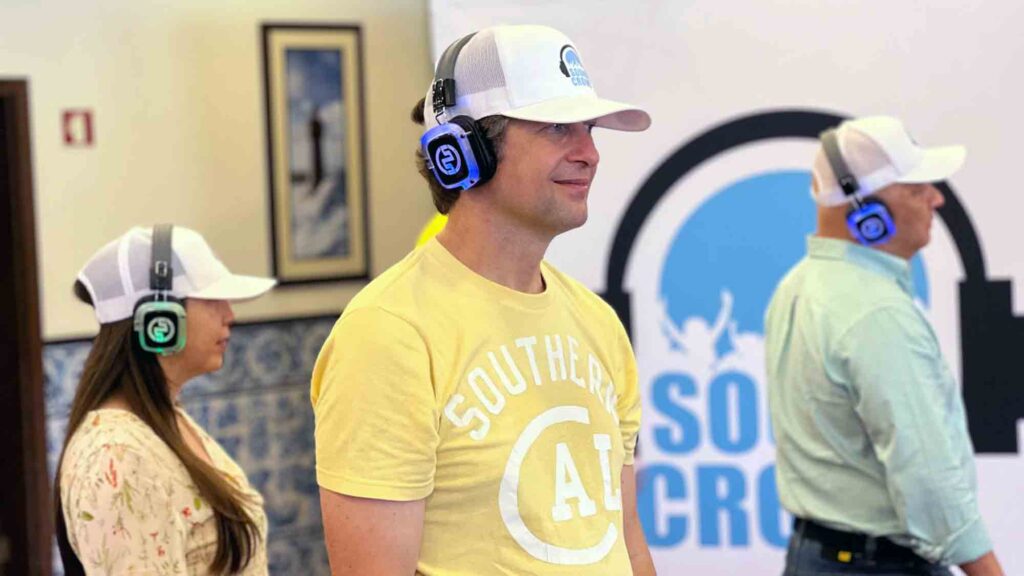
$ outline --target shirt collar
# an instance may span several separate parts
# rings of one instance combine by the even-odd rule
[[[878,250],[860,245],[846,240],[827,238],[812,235],[807,238],[808,254],[810,258],[820,259],[841,260],[894,280],[908,294],[912,294],[913,290],[910,266],[907,260]]]

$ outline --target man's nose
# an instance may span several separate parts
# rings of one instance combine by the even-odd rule
[[[573,142],[573,148],[568,160],[583,162],[590,166],[596,166],[599,162],[600,156],[593,139],[589,126],[581,123],[574,127]]]

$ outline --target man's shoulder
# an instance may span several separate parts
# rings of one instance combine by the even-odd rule
[[[402,305],[418,290],[430,285],[424,282],[425,270],[421,250],[413,250],[372,280],[354,296],[346,307],[346,312],[364,308],[372,308],[376,307],[389,308],[395,305]]]
[[[420,337],[448,325],[454,317],[453,310],[457,310],[458,298],[452,292],[450,278],[446,277],[445,268],[429,253],[428,248],[421,246],[390,267],[370,282],[355,295],[346,306],[334,328],[333,334],[360,334],[359,338],[374,337],[395,338],[397,334],[405,334],[411,337]]]
[[[914,316],[923,321],[911,296],[893,279],[845,261],[804,259],[785,275],[772,297],[766,312],[766,330],[772,330],[787,322],[787,318],[813,322],[835,334],[844,333],[856,325],[870,325],[873,318],[884,316],[897,310],[905,313],[900,316]],[[791,317],[789,311],[796,303],[809,313]]]
[[[557,268],[545,260],[542,264],[542,269],[546,282],[552,285],[551,288],[559,291],[575,306],[589,313],[598,315],[618,323],[618,317],[615,311],[604,299],[587,287],[583,283]]]
[[[788,278],[792,282],[799,287],[800,295],[815,300],[824,305],[853,313],[862,313],[877,308],[903,304],[912,306],[912,299],[894,279],[849,262],[841,261],[807,261],[803,266],[798,266]]]

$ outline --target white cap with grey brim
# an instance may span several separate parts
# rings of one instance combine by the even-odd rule
[[[103,324],[124,320],[133,316],[136,304],[142,299],[156,293],[150,287],[153,227],[134,227],[117,239],[105,245],[88,260],[77,276],[90,295],[98,321]],[[168,294],[179,299],[192,298],[208,300],[247,300],[264,294],[276,284],[276,279],[233,274],[215,255],[203,237],[192,229],[174,225],[172,236],[172,289]]]
[[[837,140],[841,154],[860,187],[855,196],[862,198],[895,183],[932,183],[944,180],[956,173],[964,163],[966,152],[964,146],[921,147],[909,134],[900,120],[887,116],[871,116],[843,122],[837,128]],[[821,206],[840,206],[852,200],[839,186],[823,149],[819,146],[813,166],[813,177],[817,184],[817,192],[812,188],[812,197]]]

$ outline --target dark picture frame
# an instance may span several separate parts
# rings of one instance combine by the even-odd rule
[[[359,25],[264,23],[261,27],[262,35],[266,113],[270,214],[273,274],[282,285],[369,278],[369,237],[362,35]]]

